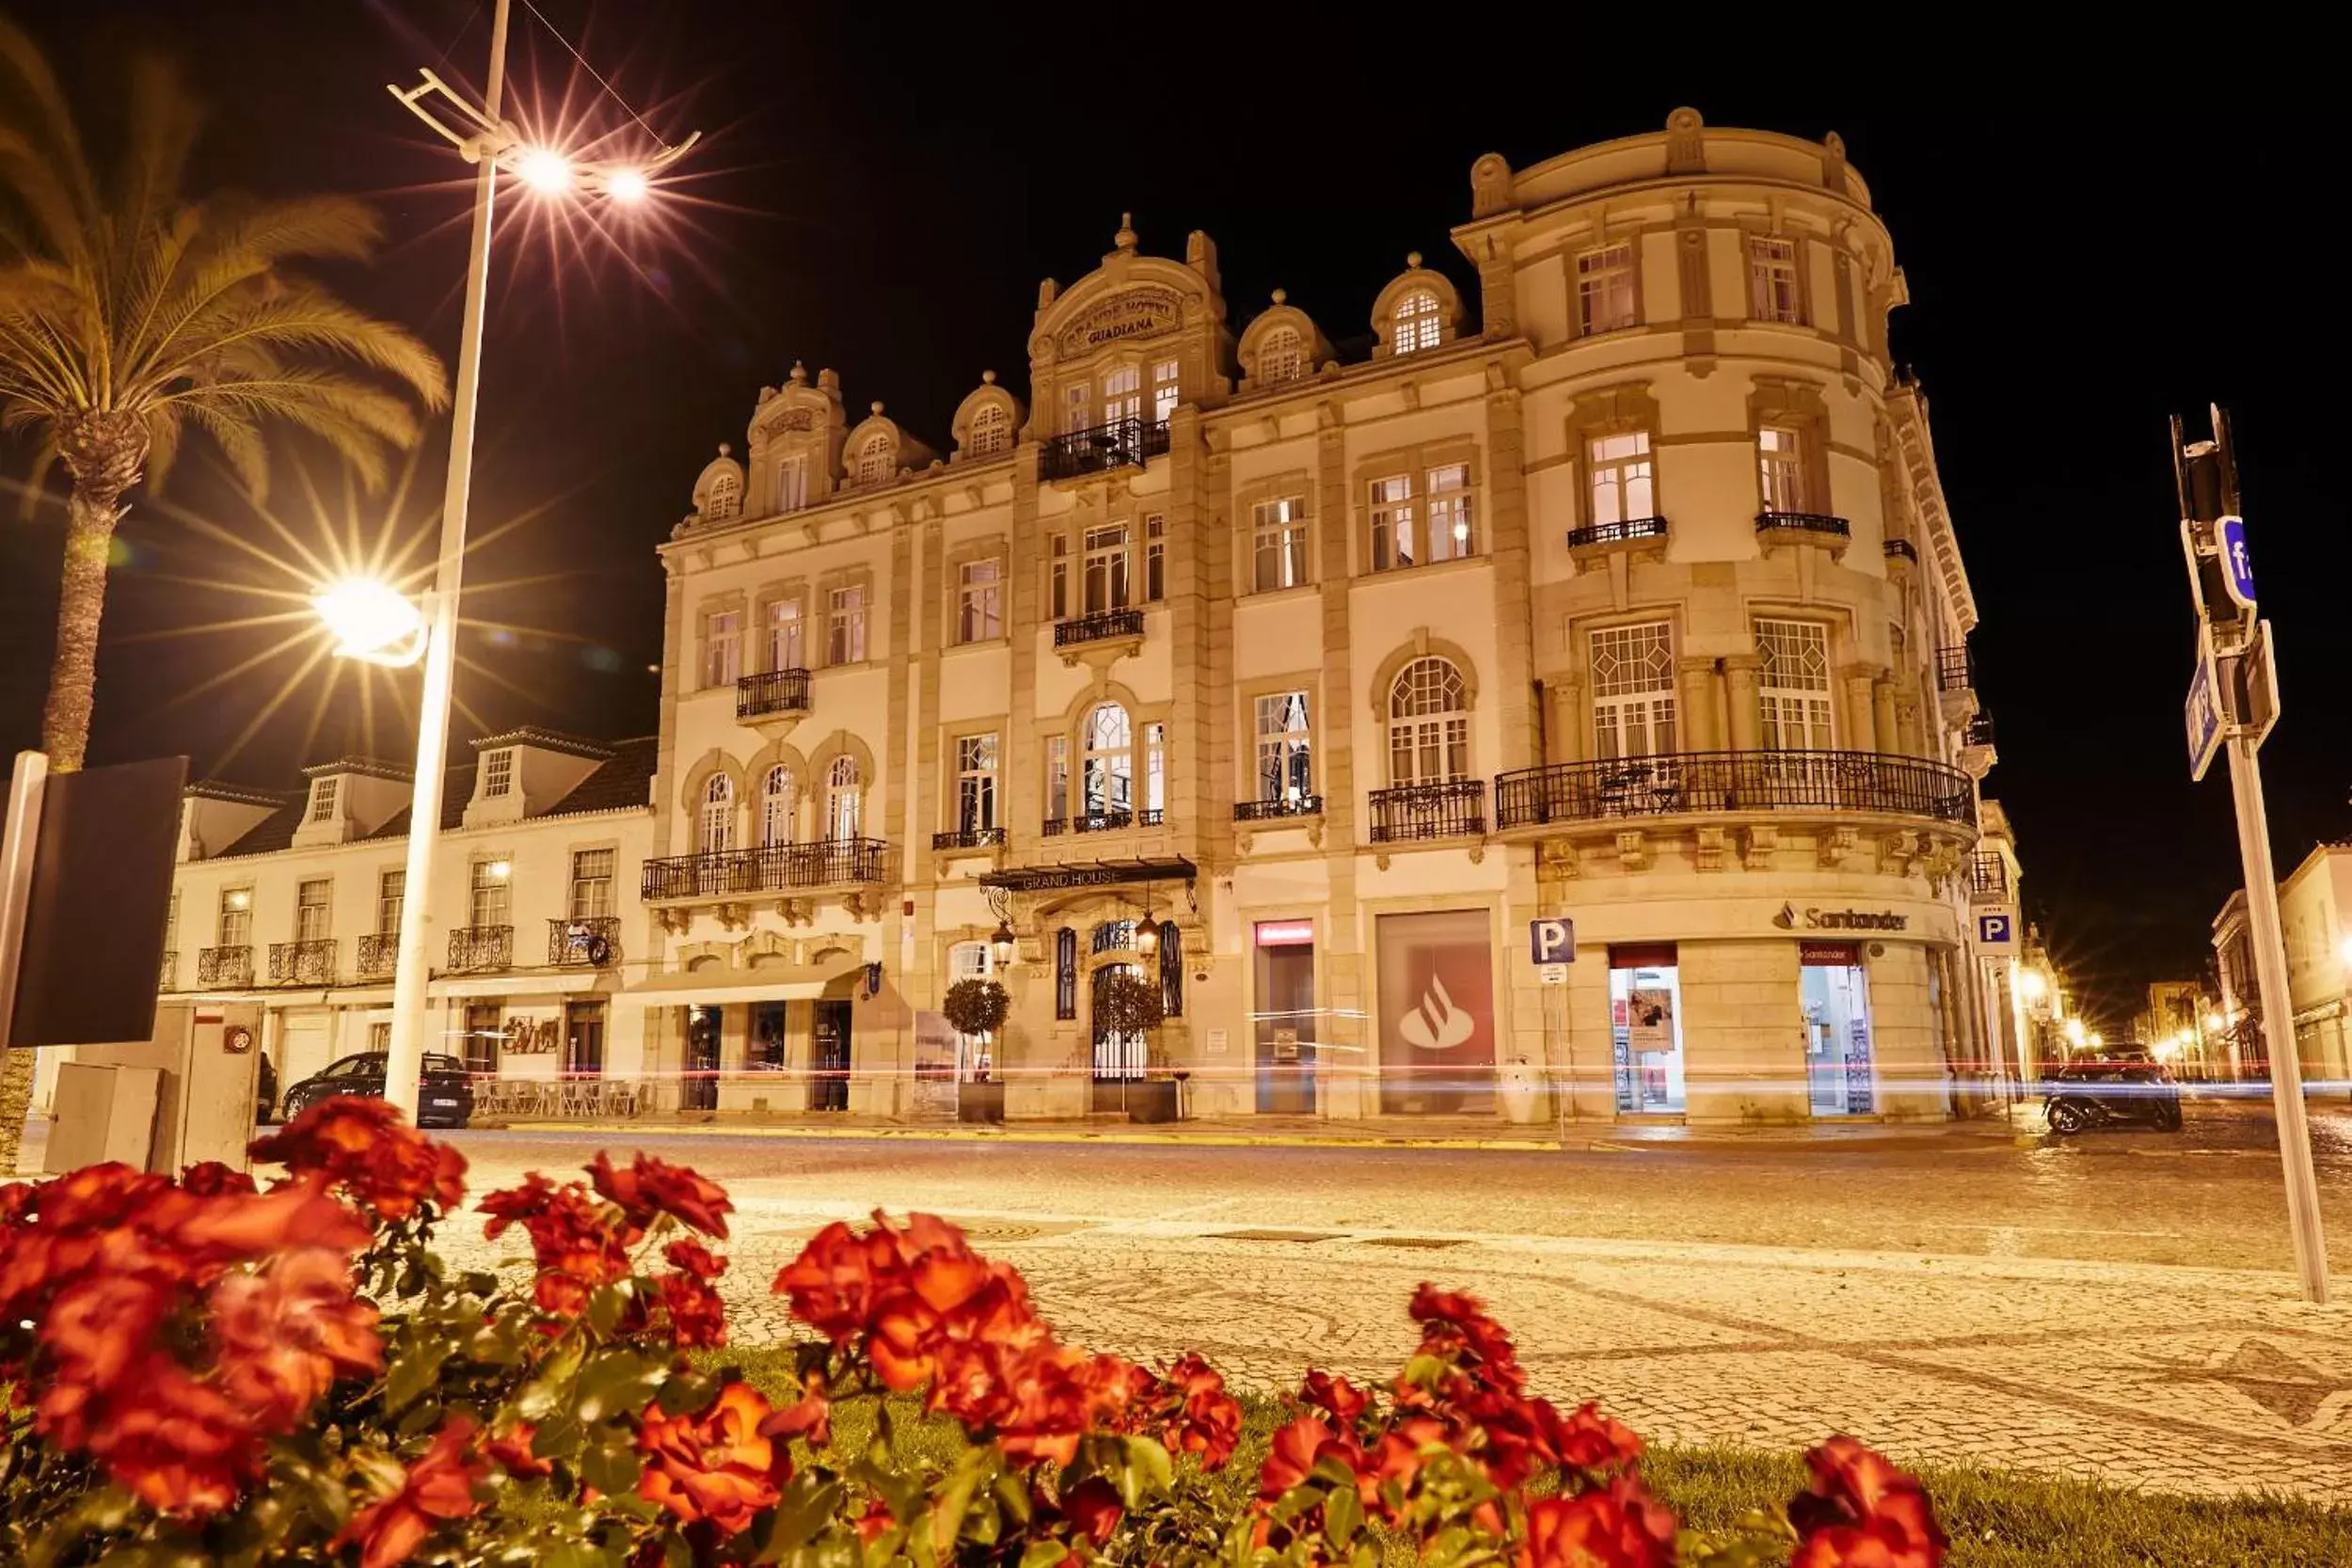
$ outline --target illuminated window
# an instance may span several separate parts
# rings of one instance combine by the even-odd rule
[[[1657,516],[1650,443],[1646,432],[1631,432],[1594,438],[1589,444],[1590,474],[1590,524],[1613,524]]]
[[[866,590],[861,584],[833,589],[829,596],[828,642],[828,664],[836,666],[860,662],[866,657]]]
[[[485,752],[482,759],[483,774],[483,793],[485,798],[502,798],[512,792],[514,773],[514,752],[512,749],[502,748]]]
[[[966,643],[996,638],[1003,635],[1001,565],[994,558],[962,563],[959,568],[957,641]]]
[[[698,847],[703,854],[731,851],[735,846],[735,814],[732,783],[723,773],[713,774],[705,788],[699,816]]]
[[[1676,707],[1671,627],[1663,621],[1594,630],[1590,636],[1590,674],[1593,696],[1594,753],[1597,760],[1664,754],[1676,752]]]
[[[826,809],[827,837],[834,842],[861,837],[863,785],[860,768],[854,758],[845,755],[834,758],[828,769]]]
[[[1761,663],[1758,685],[1761,748],[1768,750],[1828,750],[1835,746],[1827,626],[1820,623],[1781,620],[1757,620],[1755,628]]]
[[[739,510],[741,499],[741,483],[738,475],[731,470],[723,469],[712,477],[707,493],[705,514],[711,519],[722,519],[732,516]]]
[[[1153,370],[1153,420],[1164,424],[1170,419],[1180,401],[1180,361],[1167,360],[1156,363]]]
[[[1372,481],[1370,497],[1372,516],[1371,566],[1375,572],[1416,565],[1415,550],[1415,508],[1413,502],[1413,481],[1408,474]]]
[[[1127,710],[1119,703],[1102,703],[1089,712],[1082,729],[1082,809],[1086,816],[1123,815],[1132,812],[1135,759],[1133,726]]]
[[[711,612],[707,621],[706,655],[707,658],[705,686],[709,687],[727,687],[735,685],[740,674],[741,615],[736,610]]]
[[[966,833],[997,827],[997,783],[998,754],[997,736],[992,733],[958,737],[956,748],[957,778],[957,827]]]
[[[224,889],[220,895],[217,919],[218,945],[225,947],[245,947],[250,944],[252,894],[249,888]]]
[[[1464,558],[1475,554],[1475,541],[1467,465],[1455,464],[1431,468],[1426,475],[1425,504],[1428,520],[1428,560],[1435,562]]]
[[[766,645],[766,668],[771,671],[803,669],[804,657],[802,608],[799,597],[772,600],[767,607]]]
[[[1468,721],[1465,684],[1458,669],[1449,659],[1432,656],[1410,661],[1392,682],[1389,704],[1390,784],[1395,787],[1461,780],[1469,774]]]
[[[807,503],[807,456],[803,453],[786,457],[778,464],[775,511],[779,513],[793,513],[804,508]]]
[[[1253,586],[1259,592],[1295,587],[1308,581],[1308,535],[1302,501],[1294,497],[1255,503],[1253,510]]]
[[[497,860],[483,860],[472,863],[469,886],[469,925],[476,928],[506,927],[511,924],[512,881],[510,863]]]
[[[610,918],[615,910],[613,896],[616,851],[609,847],[575,851],[573,855],[567,917],[574,922]]]
[[[1398,302],[1394,310],[1392,341],[1395,354],[1406,354],[1437,347],[1440,341],[1440,308],[1437,294],[1428,289],[1417,289],[1406,293]]]
[[[1576,260],[1578,327],[1580,335],[1591,335],[1619,330],[1635,325],[1633,251],[1630,244],[1617,244],[1581,252]]]
[[[1263,386],[1275,386],[1300,379],[1306,372],[1305,349],[1301,334],[1292,326],[1278,326],[1268,330],[1261,340],[1256,355],[1256,381]]]
[[[1102,421],[1105,424],[1141,418],[1140,371],[1137,365],[1127,364],[1110,368],[1102,377]]]
[[[308,820],[312,823],[322,823],[333,820],[337,813],[340,779],[327,777],[313,781]]]
[[[1804,318],[1798,269],[1798,246],[1794,240],[1752,236],[1748,242],[1751,292],[1751,318],[1760,322],[1801,324]]]
[[[890,477],[892,440],[886,432],[877,432],[865,438],[858,450],[855,471],[855,482],[861,485],[878,483]]]
[[[1806,513],[1808,497],[1800,436],[1795,429],[1766,426],[1757,432],[1757,445],[1761,499],[1765,512]]]
[[[298,883],[295,914],[295,942],[325,942],[329,934],[331,919],[331,879],[304,879]]]
[[[1091,405],[1089,388],[1083,383],[1064,387],[1062,433],[1073,434],[1090,428],[1091,423]]]
[[[1089,529],[1086,531],[1083,574],[1084,610],[1089,614],[1126,607],[1130,601],[1130,529],[1124,522]]]
[[[1313,795],[1309,698],[1304,690],[1262,695],[1255,699],[1257,800],[1295,804]]]
[[[797,781],[789,766],[778,765],[770,769],[763,783],[761,795],[760,843],[765,847],[787,845],[795,841],[797,834]]]

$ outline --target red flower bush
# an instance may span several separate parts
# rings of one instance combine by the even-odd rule
[[[397,1108],[382,1100],[339,1094],[315,1101],[278,1132],[253,1143],[250,1151],[255,1160],[284,1164],[294,1175],[321,1171],[377,1216],[395,1221],[408,1218],[421,1202],[431,1201],[446,1213],[463,1201],[466,1160],[456,1149],[429,1138],[404,1122]]]
[[[538,1271],[533,1292],[541,1310],[564,1319],[582,1311],[592,1290],[629,1277],[629,1248],[639,1238],[636,1228],[615,1224],[599,1212],[578,1181],[557,1187],[537,1172],[530,1172],[522,1186],[486,1195],[477,1206],[491,1217],[485,1228],[485,1238],[495,1240],[513,1225],[520,1224],[531,1239]]]
[[[711,1407],[699,1416],[667,1417],[658,1404],[645,1410],[635,1444],[645,1464],[636,1489],[638,1497],[660,1506],[686,1526],[707,1522],[718,1534],[731,1536],[747,1528],[760,1512],[775,1506],[790,1472],[789,1448],[760,1433],[771,1412],[768,1400],[747,1385],[736,1381],[723,1388]]]
[[[723,1189],[691,1170],[640,1153],[627,1170],[614,1169],[608,1155],[600,1151],[588,1168],[595,1190],[608,1201],[620,1206],[631,1226],[641,1230],[649,1227],[656,1215],[667,1214],[698,1230],[723,1240],[729,1235],[724,1217],[734,1207]]]
[[[1851,1437],[1839,1435],[1804,1454],[1814,1478],[1811,1487],[1789,1504],[1789,1520],[1801,1536],[1791,1568],[1937,1568],[1948,1544],[1921,1482]]]
[[[408,1561],[413,1553],[442,1522],[469,1517],[482,1508],[474,1488],[489,1474],[489,1463],[472,1451],[477,1424],[463,1415],[451,1417],[423,1455],[401,1473],[392,1490],[357,1512],[329,1544],[330,1550],[356,1544],[360,1547],[360,1568],[387,1568]]]
[[[1677,1525],[1672,1512],[1648,1495],[1636,1476],[1620,1474],[1605,1487],[1540,1500],[1529,1505],[1526,1532],[1516,1558],[1518,1568],[1671,1568],[1676,1560]]]

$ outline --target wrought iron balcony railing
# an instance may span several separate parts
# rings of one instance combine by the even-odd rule
[[[1842,539],[1850,537],[1851,527],[1846,518],[1830,515],[1766,510],[1758,514],[1756,522],[1756,532],[1793,531],[1819,534]]]
[[[1236,822],[1258,822],[1295,817],[1321,816],[1324,810],[1324,800],[1320,795],[1304,794],[1284,798],[1240,801],[1235,803],[1233,815]]]
[[[1568,530],[1565,543],[1570,549],[1633,542],[1638,540],[1664,538],[1668,532],[1668,521],[1663,517],[1650,516],[1601,523]]]
[[[620,920],[614,917],[590,917],[579,919],[549,919],[548,964],[560,966],[608,968],[620,962]]]
[[[804,669],[784,669],[757,673],[738,679],[736,706],[739,719],[787,713],[805,713],[809,707],[809,672]]]
[[[1964,644],[1939,646],[1936,656],[1936,675],[1938,689],[1943,692],[1973,689],[1976,684],[1973,651]]]
[[[1120,831],[1137,827],[1159,827],[1164,825],[1164,808],[1152,808],[1143,810],[1113,809],[1088,813],[1073,816],[1045,819],[1041,825],[1041,837],[1056,837],[1070,832],[1080,833]]]
[[[1142,637],[1145,628],[1144,614],[1140,608],[1130,607],[1092,612],[1057,622],[1055,627],[1055,646],[1058,648],[1120,638]]]
[[[978,827],[975,826],[934,832],[931,839],[931,847],[934,851],[1000,847],[1007,844],[1007,831],[1002,827]]]
[[[395,970],[399,940],[397,930],[364,934],[358,939],[356,953],[356,973],[363,976],[382,976],[391,974]]]
[[[1168,422],[1130,418],[1048,438],[1041,444],[1040,478],[1048,481],[1073,478],[1125,467],[1141,467],[1151,457],[1166,453],[1169,446]]]
[[[1481,780],[1461,780],[1373,790],[1370,796],[1370,841],[1383,843],[1479,836],[1486,832],[1486,785]]]
[[[1901,538],[1888,538],[1883,542],[1883,555],[1889,560],[1903,559],[1915,564],[1918,562],[1919,557],[1916,547],[1910,540]]]
[[[1935,762],[1893,754],[1828,751],[1755,751],[1674,753],[1553,765],[1500,774],[1495,782],[1498,830],[1503,831],[1549,824],[1719,812],[1817,811],[1884,813],[1961,824],[1974,823],[1974,792],[1967,775]]]
[[[509,925],[453,927],[449,934],[448,967],[452,973],[485,972],[510,968],[513,962],[513,927]]]
[[[2009,895],[2010,886],[2007,863],[1999,854],[1980,852],[1970,857],[1968,871],[1968,887],[1973,899],[1995,902],[2005,901]]]
[[[170,991],[176,989],[177,952],[168,950],[162,953],[159,974],[159,990]]]
[[[1993,719],[1989,713],[1979,712],[1968,721],[1963,730],[1963,744],[1969,747],[1992,748],[1994,744],[1994,730]]]
[[[198,982],[200,987],[249,987],[253,978],[253,951],[249,945],[202,947],[198,954]]]
[[[878,839],[853,838],[649,859],[643,865],[641,895],[650,901],[713,898],[875,883],[884,880],[887,844]]]
[[[329,986],[335,983],[338,943],[331,939],[273,943],[268,947],[267,961],[268,981],[273,985]]]

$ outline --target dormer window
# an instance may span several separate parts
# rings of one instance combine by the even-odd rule
[[[1011,424],[1008,411],[1000,406],[989,406],[978,410],[972,420],[968,435],[969,451],[973,456],[993,455],[1009,449],[1012,443]]]
[[[889,477],[892,451],[890,437],[882,432],[866,436],[859,447],[855,465],[855,481],[860,484],[879,483]]]
[[[332,777],[316,779],[312,784],[309,814],[307,819],[310,823],[323,823],[332,821],[337,815],[340,779]]]
[[[1418,289],[1405,294],[1397,303],[1393,319],[1394,352],[1401,355],[1437,347],[1440,341],[1440,307],[1437,294],[1428,289]]]
[[[1305,355],[1302,337],[1296,329],[1285,325],[1268,330],[1259,345],[1256,363],[1257,381],[1263,386],[1279,385],[1301,378],[1305,372]]]
[[[707,493],[705,510],[709,518],[718,519],[735,515],[741,506],[741,484],[739,476],[731,471],[723,470],[712,478]]]
[[[508,795],[513,788],[514,752],[510,748],[487,752],[483,758],[483,794],[485,798],[500,798]]]
[[[808,465],[806,453],[799,453],[781,459],[777,471],[776,512],[786,514],[801,511],[808,504]]]

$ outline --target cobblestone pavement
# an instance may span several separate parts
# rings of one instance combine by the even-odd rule
[[[807,1236],[827,1220],[919,1207],[963,1222],[983,1250],[1022,1266],[1044,1308],[1073,1342],[1152,1359],[1200,1348],[1246,1387],[1287,1389],[1309,1362],[1360,1376],[1386,1376],[1412,1343],[1404,1303],[1421,1278],[1483,1294],[1516,1334],[1539,1390],[1556,1399],[1593,1398],[1654,1438],[1791,1446],[1849,1430],[1901,1457],[2026,1466],[2184,1493],[2266,1489],[2352,1503],[2352,1307],[2302,1305],[2286,1273],[2276,1165],[2249,1120],[2207,1115],[2169,1143],[2134,1135],[2061,1148],[1938,1146],[1832,1156],[1790,1146],[1527,1154],[1444,1150],[1258,1149],[784,1140],[728,1135],[461,1134],[480,1192],[534,1167],[555,1174],[602,1147],[651,1148],[727,1181],[740,1208],[728,1286],[737,1343],[781,1338],[789,1329],[769,1282]],[[2338,1267],[2352,1275],[2352,1124],[2322,1117],[2323,1168]],[[472,1261],[492,1256],[469,1221],[447,1238]]]

